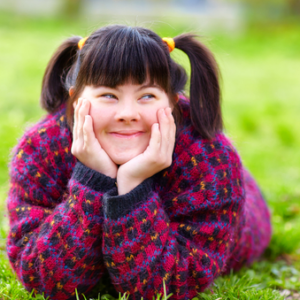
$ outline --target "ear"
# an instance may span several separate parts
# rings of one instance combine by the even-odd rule
[[[69,90],[69,96],[71,97],[73,95],[74,91],[74,86],[71,86]]]
[[[74,86],[71,86],[69,90],[69,94],[70,98],[74,93],[74,89],[75,91]],[[76,103],[77,105],[77,100],[73,102],[73,108],[75,111]]]
[[[173,103],[175,102],[177,104],[179,100],[179,96],[180,95],[176,94],[173,96],[175,101],[170,101],[170,106],[173,112],[174,108],[174,104]]]
[[[179,97],[178,92],[175,96],[175,100],[177,104],[179,100]]]

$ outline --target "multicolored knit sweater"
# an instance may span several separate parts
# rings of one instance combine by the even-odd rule
[[[131,299],[151,299],[157,293],[163,293],[163,281],[168,294],[173,293],[172,299],[190,299],[210,285],[216,277],[232,268],[236,269],[257,259],[269,243],[271,233],[269,212],[257,186],[248,173],[243,169],[238,154],[224,135],[220,133],[211,141],[201,139],[190,123],[188,102],[180,100],[184,121],[180,128],[175,147],[172,165],[167,169],[146,180],[126,195],[118,196],[115,180],[86,167],[71,154],[72,135],[67,125],[64,106],[56,114],[50,114],[26,132],[14,150],[10,167],[11,185],[8,198],[10,230],[7,242],[7,251],[12,267],[27,290],[42,293],[51,299],[75,299],[75,288],[86,295],[97,285],[103,276],[108,276],[117,291],[130,293]]]

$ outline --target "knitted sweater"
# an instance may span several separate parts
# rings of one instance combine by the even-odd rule
[[[202,139],[195,131],[190,122],[188,102],[180,100],[179,104],[183,112],[183,123],[178,129],[172,166],[149,178],[125,195],[118,196],[115,180],[86,167],[71,154],[72,135],[67,125],[63,105],[56,113],[48,115],[25,133],[14,150],[10,168],[11,184],[7,201],[10,221],[10,229],[7,242],[7,251],[10,262],[18,277],[27,290],[42,293],[51,299],[75,299],[75,288],[86,295],[97,285],[103,276],[108,276],[117,291],[130,293],[131,299],[151,299],[155,293],[163,293],[163,280],[168,294],[173,293],[172,299],[190,299],[210,285],[216,277],[232,268],[236,269],[257,259],[269,243],[271,232],[269,211],[256,184],[248,173],[243,169],[239,156],[227,138],[221,132],[211,141]]]

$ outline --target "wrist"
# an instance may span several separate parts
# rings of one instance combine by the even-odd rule
[[[125,176],[121,176],[118,171],[117,178],[117,183],[118,191],[118,195],[123,195],[128,193],[145,180],[142,178],[137,178]]]
[[[90,164],[86,164],[86,166],[95,171],[104,175],[112,178],[115,179],[117,175],[117,167],[115,166],[113,166],[109,168],[99,168],[96,163],[88,163]]]
[[[117,174],[116,170],[107,170],[105,171],[97,171],[100,173],[104,174],[106,176],[110,177],[114,179],[116,178],[116,172]]]

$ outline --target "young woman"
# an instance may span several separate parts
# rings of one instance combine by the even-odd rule
[[[10,167],[11,185],[8,198],[10,229],[7,244],[7,251],[12,266],[25,287],[52,299],[75,299],[75,288],[87,296],[104,279],[111,283],[116,291],[130,294],[131,299],[151,299],[157,293],[163,293],[163,282],[173,299],[190,299],[210,285],[217,276],[250,263],[260,256],[269,243],[271,232],[269,211],[255,182],[243,167],[236,151],[223,133],[217,65],[210,51],[190,34],[181,35],[173,39],[163,39],[148,29],[115,25],[101,28],[85,39],[74,37],[67,40],[60,46],[48,64],[43,80],[41,103],[49,114],[26,132],[14,150]],[[169,53],[176,47],[188,55],[191,65],[190,100],[182,92],[187,80],[185,70],[172,60]]]

